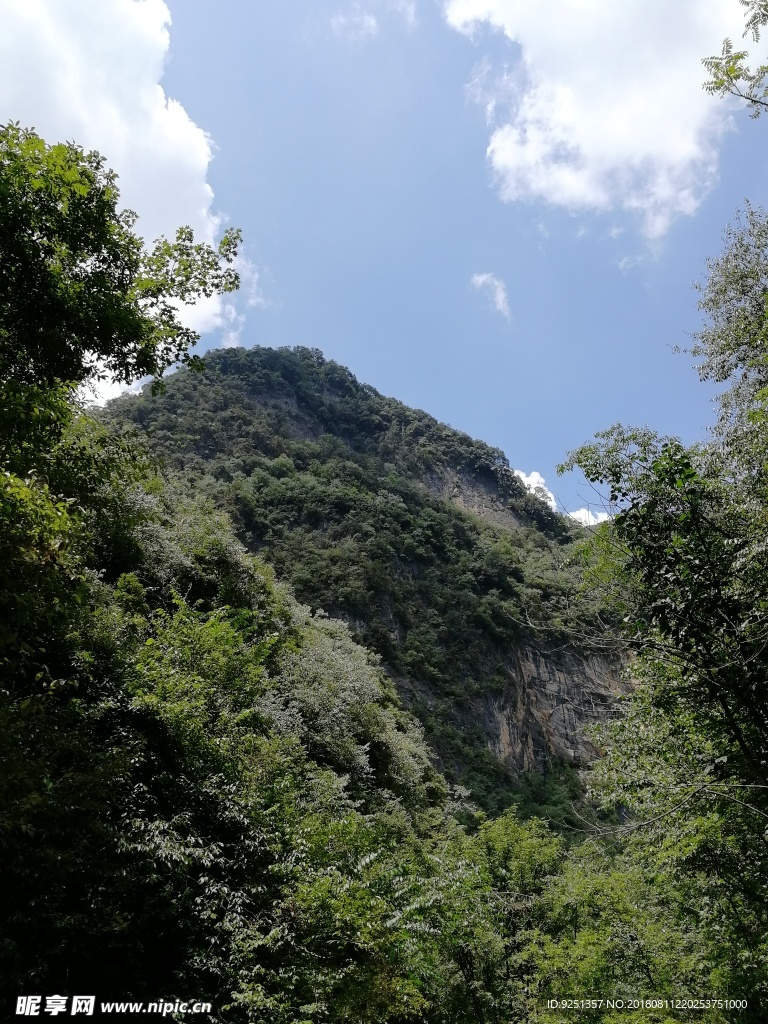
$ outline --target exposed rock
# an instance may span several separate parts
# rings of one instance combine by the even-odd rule
[[[626,678],[624,662],[616,656],[594,654],[581,656],[572,652],[544,653],[528,646],[522,646],[512,652],[508,667],[510,684],[498,698],[488,697],[483,703],[481,712],[490,747],[500,760],[519,769],[529,770],[540,766],[547,756],[559,758],[575,766],[588,763],[598,752],[584,734],[585,726],[607,719],[618,696],[630,692],[631,682]]]
[[[586,727],[609,718],[618,698],[631,690],[631,684],[626,677],[626,663],[619,655],[583,654],[572,651],[546,652],[526,645],[509,652],[505,665],[508,683],[500,696],[487,695],[476,708],[476,721],[488,738],[489,747],[500,760],[517,770],[539,769],[548,757],[558,758],[576,767],[589,763],[599,753],[585,734]],[[519,529],[522,524],[508,503],[496,475],[482,475],[442,468],[424,478],[424,485],[433,496],[446,500],[496,526]]]
[[[520,522],[501,493],[497,479],[493,476],[474,474],[467,470],[459,472],[443,466],[440,471],[426,475],[423,482],[430,494],[442,500],[449,500],[463,510],[477,515],[493,525],[515,529],[519,527]]]

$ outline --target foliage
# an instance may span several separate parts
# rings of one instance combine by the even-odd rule
[[[760,65],[753,70],[745,63],[749,56],[748,52],[734,50],[731,39],[724,39],[721,55],[705,58],[702,62],[710,77],[703,87],[709,94],[723,97],[730,95],[746,101],[752,117],[758,117],[768,105],[768,87],[765,83],[768,72],[768,65]],[[754,42],[759,42],[761,29],[768,23],[768,3],[764,0],[739,0],[747,15],[744,36],[751,34]]]
[[[77,441],[78,427],[72,405],[74,388],[105,373],[125,382],[152,373],[157,380],[176,359],[186,360],[196,336],[180,324],[175,303],[237,286],[237,275],[219,265],[231,263],[237,249],[238,232],[226,234],[218,249],[194,244],[190,230],[181,229],[174,244],[161,238],[149,252],[132,229],[137,218],[128,211],[119,212],[116,178],[97,153],[85,153],[73,144],[49,146],[32,131],[10,124],[0,127],[0,289],[0,457],[3,473],[0,500],[0,612],[0,671],[5,685],[24,688],[20,670],[52,685],[69,671],[60,635],[71,606],[84,601],[82,566],[75,539],[82,534],[85,513],[77,501],[93,487],[98,491],[111,472],[107,464],[121,446],[116,441],[97,449]],[[101,466],[83,464],[83,451],[97,452]]]
[[[501,453],[360,384],[347,370],[310,349],[256,349],[211,353],[202,374],[174,373],[161,396],[126,397],[109,404],[104,421],[124,431],[138,429],[166,471],[207,492],[232,517],[246,546],[268,560],[304,603],[350,622],[357,640],[377,652],[425,727],[449,777],[466,785],[488,810],[508,804],[514,786],[509,773],[487,749],[483,716],[490,714],[489,704],[512,683],[515,671],[509,652],[521,643],[552,652],[564,643],[576,647],[588,624],[597,626],[598,604],[581,592],[566,563],[581,531],[525,490]],[[453,491],[469,506],[486,503],[494,509],[492,522],[444,498]]]
[[[216,1006],[214,1020],[280,1022],[503,1022],[536,1019],[551,954],[534,936],[548,922],[543,896],[564,865],[564,844],[539,822],[520,823],[512,813],[486,823],[454,805],[413,720],[402,708],[375,658],[354,644],[345,626],[302,608],[236,540],[226,519],[208,501],[162,485],[123,448],[124,472],[108,454],[115,438],[75,418],[77,443],[65,436],[61,449],[78,452],[86,481],[94,466],[111,466],[90,506],[80,497],[80,532],[71,557],[77,557],[82,601],[64,608],[60,643],[69,674],[55,688],[27,675],[25,690],[2,695],[0,845],[7,888],[0,922],[5,992],[10,999],[30,983],[42,991],[72,987],[130,998],[183,998],[193,991]],[[475,825],[469,834],[455,820],[459,812]]]
[[[0,705],[0,849],[4,868],[4,899],[0,915],[3,1003],[24,991],[82,990],[148,999],[196,994],[215,1003],[217,1020],[358,1021],[440,1019],[447,978],[455,1006],[465,1007],[473,976],[437,947],[427,913],[438,898],[456,919],[472,894],[462,880],[477,875],[461,861],[444,877],[439,854],[465,842],[418,729],[374,659],[355,645],[345,627],[302,609],[236,541],[226,520],[206,500],[163,485],[139,451],[82,415],[73,400],[73,385],[92,375],[98,357],[117,378],[160,369],[169,354],[185,356],[185,336],[167,332],[166,302],[217,285],[217,269],[203,257],[171,274],[167,246],[146,256],[116,207],[114,180],[97,155],[46,144],[12,125],[3,135],[3,239],[18,286],[4,295],[0,328],[3,390],[0,605],[4,613]],[[494,944],[480,903],[477,944]]]
[[[217,249],[194,242],[190,228],[180,228],[173,243],[161,237],[150,251],[133,231],[137,217],[130,211],[120,211],[116,176],[97,153],[85,153],[72,143],[49,146],[32,131],[13,123],[0,127],[0,260],[4,269],[0,285],[0,380],[11,386],[15,401],[22,386],[42,387],[58,381],[78,385],[100,373],[127,383],[148,374],[159,380],[164,370],[178,360],[187,361],[197,335],[181,324],[176,305],[238,287],[237,274],[227,267],[235,258],[240,237],[238,231],[226,231]]]
[[[661,878],[670,880],[694,910],[719,989],[748,996],[753,1007],[764,1001],[768,988],[768,882],[765,823],[768,818],[768,721],[765,698],[768,593],[766,589],[766,471],[764,347],[765,214],[748,208],[746,222],[727,233],[724,255],[712,262],[701,305],[709,320],[696,337],[700,375],[730,384],[719,400],[720,419],[708,445],[686,448],[677,440],[616,426],[570,456],[593,481],[607,483],[616,515],[602,530],[604,577],[623,592],[626,634],[637,654],[634,667],[639,689],[624,718],[603,732],[601,741],[608,754],[595,774],[595,789],[606,805],[631,818],[618,828],[621,834],[635,834],[636,857],[655,864]]]

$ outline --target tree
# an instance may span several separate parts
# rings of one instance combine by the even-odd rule
[[[232,267],[240,237],[238,230],[227,231],[217,247],[195,243],[190,228],[180,228],[173,243],[161,237],[150,250],[133,230],[137,215],[119,208],[117,178],[97,152],[86,153],[74,144],[47,145],[35,132],[13,123],[0,127],[0,503],[0,614],[0,676],[13,660],[11,674],[19,685],[20,657],[34,673],[52,676],[52,636],[67,617],[66,607],[81,600],[81,569],[73,547],[83,515],[77,501],[84,488],[86,444],[72,460],[76,445],[59,443],[78,418],[72,400],[76,387],[99,377],[128,382],[150,374],[158,384],[164,371],[176,361],[191,362],[190,350],[198,336],[179,321],[178,304],[238,287],[238,276]],[[109,477],[108,444],[89,448],[91,497],[105,478],[92,475],[98,467]]]
[[[745,63],[749,56],[747,50],[735,51],[731,39],[725,38],[721,54],[703,59],[702,63],[711,77],[703,86],[709,94],[723,96],[732,95],[746,101],[750,108],[751,116],[758,117],[768,106],[768,88],[765,84],[768,73],[768,65],[759,65],[753,72]],[[740,0],[741,5],[746,8],[748,16],[743,36],[751,33],[754,41],[759,42],[761,29],[768,23],[768,0]]]
[[[175,361],[190,362],[189,351],[198,336],[179,321],[177,304],[238,288],[238,276],[231,266],[237,254],[240,231],[228,229],[217,248],[195,242],[190,228],[180,227],[173,242],[161,237],[149,251],[133,229],[138,218],[131,210],[120,210],[117,178],[97,152],[85,152],[72,143],[47,145],[35,132],[13,123],[0,127],[0,261],[4,269],[0,281],[0,378],[1,386],[79,384],[97,375],[128,383],[147,374],[158,380]]]
[[[724,248],[720,256],[708,262],[708,276],[705,286],[698,286],[701,296],[699,307],[706,317],[705,325],[693,335],[694,343],[692,353],[699,361],[697,367],[700,379],[728,385],[717,397],[719,415],[714,433],[730,463],[730,471],[764,475],[764,426],[768,384],[768,218],[765,210],[747,203],[744,211],[724,233]]]
[[[646,859],[702,900],[698,928],[709,944],[711,962],[719,964],[721,984],[760,1000],[768,991],[768,707],[765,690],[768,673],[768,555],[765,540],[768,517],[768,438],[766,434],[768,287],[768,222],[764,212],[748,208],[745,219],[727,231],[723,255],[711,262],[699,305],[708,320],[694,337],[700,377],[728,384],[719,401],[719,420],[707,444],[687,448],[679,440],[616,425],[573,453],[565,467],[579,465],[589,480],[607,485],[615,516],[599,530],[590,571],[617,590],[628,644],[634,650],[638,691],[623,720],[603,734],[601,745],[609,754],[597,772],[596,785],[606,803],[625,816],[624,834],[637,834]]]

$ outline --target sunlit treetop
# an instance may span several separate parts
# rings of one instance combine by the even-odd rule
[[[217,247],[195,241],[190,227],[179,227],[173,242],[161,236],[150,249],[134,231],[137,214],[120,208],[117,177],[98,152],[86,152],[73,143],[48,145],[33,131],[11,123],[0,128],[0,381],[22,384],[81,383],[101,377],[127,383],[148,375],[158,381],[166,369],[177,362],[194,362],[189,351],[199,336],[179,320],[179,305],[237,289],[240,279],[232,265],[236,257],[241,233],[233,228],[225,232]]]
[[[750,109],[751,116],[757,117],[768,108],[768,64],[759,65],[753,71],[746,62],[750,54],[745,50],[734,50],[732,40],[725,38],[720,55],[705,58],[702,62],[710,77],[703,85],[709,94],[723,96],[731,95],[746,101]],[[741,5],[746,9],[747,17],[743,36],[751,35],[754,42],[759,42],[761,30],[768,24],[768,0],[740,0]]]

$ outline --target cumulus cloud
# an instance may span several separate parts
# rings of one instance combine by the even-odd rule
[[[520,60],[513,73],[506,69],[494,78],[489,63],[480,62],[469,89],[483,106],[493,129],[486,153],[502,198],[507,201],[542,201],[573,211],[627,210],[640,215],[647,237],[660,238],[676,217],[693,213],[717,180],[718,144],[730,124],[729,106],[714,100],[703,92],[701,58],[719,50],[723,37],[741,37],[741,10],[730,0],[680,0],[674,5],[655,0],[555,0],[545,6],[525,0],[444,0],[446,23],[462,33],[474,35],[484,26],[500,31],[520,48]]]
[[[70,0],[65,4],[52,0],[2,0],[3,32],[0,36],[0,116],[34,127],[48,141],[74,140],[85,147],[99,149],[119,175],[122,201],[140,214],[138,229],[149,239],[172,232],[178,224],[189,223],[202,238],[211,242],[219,224],[211,209],[213,194],[206,177],[213,150],[209,136],[189,118],[181,104],[166,95],[160,84],[169,43],[170,12],[162,0]]]
[[[594,526],[607,521],[610,517],[608,513],[603,511],[593,512],[587,508],[582,508],[575,511],[568,513],[569,517],[584,526]]]
[[[557,501],[551,490],[547,487],[545,478],[537,470],[527,474],[521,470],[514,470],[515,475],[519,477],[528,491],[535,494],[547,504],[553,511],[557,511]],[[567,513],[568,517],[585,527],[594,526],[604,522],[610,518],[610,514],[604,510],[594,511],[590,508],[584,507],[572,512]]]
[[[502,280],[492,273],[475,273],[471,279],[472,287],[489,293],[496,311],[509,320],[511,316],[505,284]]]
[[[526,488],[547,503],[554,512],[557,507],[556,499],[553,494],[546,485],[544,477],[538,472],[534,471],[529,474],[524,473],[522,470],[514,470],[515,474],[521,479]]]
[[[169,47],[170,11],[162,0],[0,0],[3,28],[0,38],[0,121],[14,120],[36,129],[47,142],[71,140],[88,149],[98,149],[118,174],[122,204],[140,214],[136,230],[150,242],[161,235],[172,236],[178,225],[189,224],[200,241],[212,242],[220,227],[220,218],[213,211],[213,192],[206,179],[214,145],[205,131],[192,121],[180,103],[166,94],[160,84]],[[200,333],[222,328],[229,331],[236,315],[233,305],[217,296],[184,309],[183,320]]]

